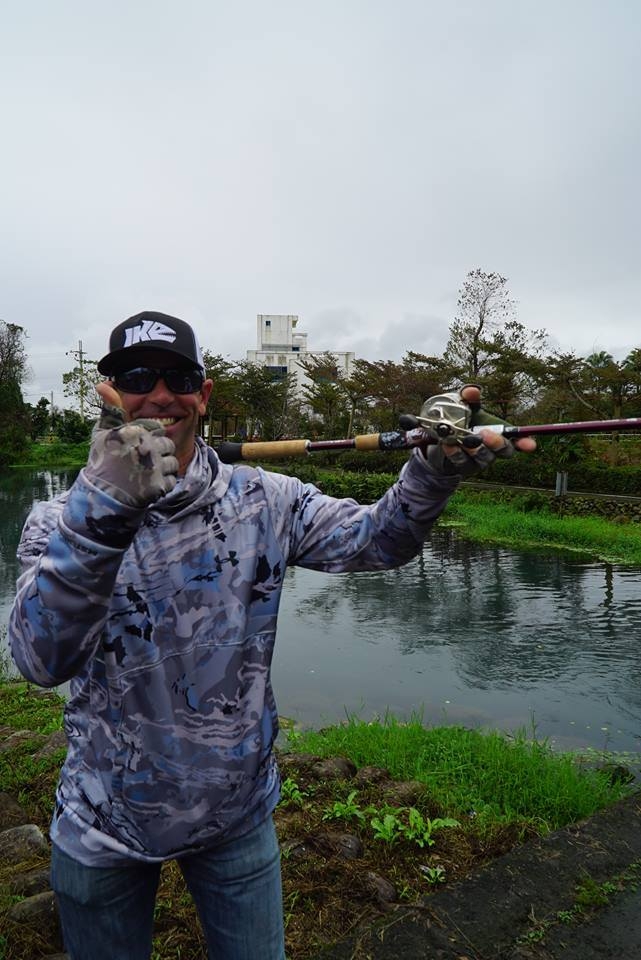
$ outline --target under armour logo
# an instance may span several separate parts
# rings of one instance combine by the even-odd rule
[[[159,340],[172,343],[176,340],[177,333],[170,327],[158,321],[143,321],[139,325],[126,329],[124,347],[129,347],[142,342]]]

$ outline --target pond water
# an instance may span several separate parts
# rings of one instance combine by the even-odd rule
[[[389,712],[403,718],[419,711],[426,722],[494,727],[509,731],[533,727],[561,748],[591,747],[622,751],[641,750],[641,570],[579,560],[565,554],[525,552],[481,546],[456,539],[452,530],[437,528],[420,556],[401,569],[379,573],[330,575],[290,567],[281,607],[273,680],[280,714],[309,726],[330,723],[355,712],[366,719]],[[15,585],[15,551],[22,525],[32,503],[65,489],[75,475],[73,471],[14,471],[0,478],[0,628],[6,624]]]

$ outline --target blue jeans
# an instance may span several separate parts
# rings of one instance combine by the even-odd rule
[[[247,834],[198,854],[176,859],[197,909],[206,939],[209,960],[285,960],[279,848],[273,824],[271,818]],[[69,857],[54,846],[52,852],[51,883],[57,898],[65,947],[72,960],[148,960],[151,954],[154,907],[161,865],[131,861],[130,865],[114,868],[87,867]]]

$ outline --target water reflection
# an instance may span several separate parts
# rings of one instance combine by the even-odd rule
[[[13,598],[18,570],[16,552],[25,520],[32,507],[36,502],[49,499],[65,491],[74,480],[79,470],[56,470],[4,469],[0,474],[0,632],[6,625]]]
[[[369,642],[382,642],[381,626],[393,626],[400,651],[405,654],[452,643],[456,636],[456,660],[462,674],[476,681],[503,685],[535,683],[564,675],[575,677],[577,663],[588,654],[630,664],[641,619],[641,595],[638,588],[638,571],[615,569],[611,565],[572,561],[559,555],[523,554],[456,541],[448,531],[439,531],[415,563],[399,570],[340,577],[340,590],[332,579],[315,589],[311,580],[311,595],[301,598],[298,617],[322,616],[327,626],[338,628],[347,615],[356,632],[378,625]],[[614,606],[615,588],[619,602]]]
[[[350,642],[361,649],[364,668],[352,677],[352,690],[336,669],[322,672],[346,705],[376,704],[377,710],[394,700],[408,710],[425,707],[432,715],[446,703],[469,717],[470,712],[483,722],[516,726],[527,724],[532,716],[556,736],[561,723],[565,740],[635,750],[641,730],[640,657],[637,641],[641,619],[639,571],[552,554],[522,553],[458,541],[450,530],[441,529],[415,562],[396,571],[325,578],[322,584],[306,571],[292,571],[290,585],[295,597],[284,601],[281,636],[289,663],[279,668],[292,679],[291,657],[309,656],[309,645],[301,655],[301,644],[314,628],[314,622],[322,619],[324,638],[342,637],[332,652],[350,671]],[[376,676],[376,670],[386,671],[387,701]],[[316,703],[331,708],[331,702],[315,688]],[[298,697],[297,708],[303,720],[308,710]],[[412,658],[413,677],[401,658]],[[404,685],[406,697],[399,696],[398,684]],[[298,639],[294,646],[289,640],[293,631]]]

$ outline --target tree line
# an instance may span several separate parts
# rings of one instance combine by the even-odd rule
[[[254,436],[269,440],[287,437],[333,438],[373,431],[395,430],[401,413],[418,413],[426,398],[470,382],[482,386],[485,407],[509,422],[523,423],[641,416],[641,348],[635,348],[620,362],[605,350],[583,357],[550,349],[546,329],[531,330],[520,323],[504,276],[478,268],[468,273],[459,291],[456,316],[451,323],[443,353],[431,356],[408,349],[401,361],[356,359],[348,376],[341,370],[332,352],[301,355],[299,361],[307,380],[299,391],[293,373],[275,378],[270,370],[245,361],[231,361],[206,349],[204,353],[206,372],[215,384],[205,417],[209,437]],[[0,397],[8,414],[0,428],[0,456],[5,463],[30,441],[52,432],[69,442],[87,438],[99,408],[91,386],[101,379],[94,361],[88,360],[63,375],[63,392],[76,406],[82,398],[85,418],[74,409],[54,410],[43,396],[34,407],[24,402],[21,388],[28,375],[24,328],[0,320]]]

